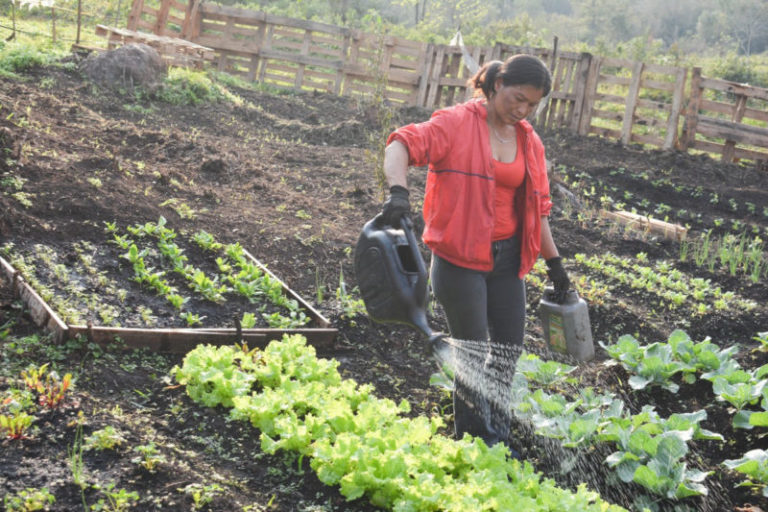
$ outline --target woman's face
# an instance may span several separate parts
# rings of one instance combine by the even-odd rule
[[[495,85],[495,93],[492,99],[494,109],[499,121],[505,124],[514,124],[528,117],[537,107],[543,96],[543,92],[540,88],[530,85],[515,85],[505,86],[499,79]]]

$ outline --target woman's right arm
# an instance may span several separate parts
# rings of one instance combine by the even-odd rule
[[[407,172],[409,160],[409,155],[407,147],[401,142],[397,140],[393,140],[385,149],[383,166],[385,174],[389,187],[399,185],[407,189]]]

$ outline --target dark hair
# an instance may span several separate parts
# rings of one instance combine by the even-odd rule
[[[533,55],[517,54],[503,62],[496,60],[485,63],[468,82],[468,86],[474,87],[475,91],[474,96],[484,95],[488,100],[494,94],[494,85],[497,79],[501,78],[504,86],[516,85],[529,85],[542,90],[542,96],[549,95],[552,83],[551,73],[541,60]]]

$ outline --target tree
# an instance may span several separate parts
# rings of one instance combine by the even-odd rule
[[[728,14],[729,27],[732,35],[739,45],[739,51],[748,56],[755,52],[759,52],[765,49],[768,44],[768,2],[764,0],[734,0]]]

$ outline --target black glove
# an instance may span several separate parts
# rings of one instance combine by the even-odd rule
[[[566,295],[570,287],[570,281],[566,272],[562,265],[562,258],[558,256],[546,260],[546,262],[548,269],[547,273],[554,286],[554,295],[553,300],[560,304],[565,303]]]
[[[409,191],[404,187],[399,185],[395,185],[390,188],[390,194],[383,206],[381,215],[383,222],[387,225],[398,228],[400,227],[400,219],[405,216],[410,215]]]

